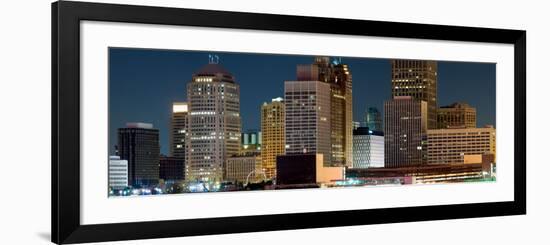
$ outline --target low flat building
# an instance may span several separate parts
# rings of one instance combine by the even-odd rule
[[[287,155],[277,156],[277,185],[292,185],[315,184],[322,184],[344,179],[345,167],[330,167],[324,166],[323,159],[323,154],[295,154],[293,155]]]
[[[258,152],[253,154],[236,155],[229,157],[226,161],[226,175],[225,180],[235,183],[240,183],[247,184],[250,182],[257,182],[266,179],[265,174],[262,170],[262,164],[261,157]]]
[[[424,165],[395,168],[383,168],[361,169],[348,169],[346,172],[346,178],[366,180],[387,179],[392,178],[397,179],[401,179],[405,177],[413,177],[413,181],[410,183],[446,183],[472,181],[480,181],[490,176],[484,174],[483,164],[479,163],[475,163],[473,164],[450,164],[428,165]]]
[[[487,126],[483,128],[467,128],[445,129],[438,129],[428,130],[427,134],[428,154],[428,164],[461,164],[465,162],[465,156],[472,155],[476,155],[491,154],[496,155],[496,130],[491,126]]]
[[[185,177],[184,170],[185,172],[184,163],[184,158],[168,157],[161,157],[159,163],[159,175],[160,179],[162,179],[166,182],[176,182],[184,180],[184,175]]]
[[[465,155],[464,158],[464,164],[481,164],[483,173],[485,176],[496,177],[496,166],[495,155],[491,153],[487,153],[485,154],[469,155]]]

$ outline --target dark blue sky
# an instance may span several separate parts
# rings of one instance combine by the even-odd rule
[[[110,153],[117,139],[116,132],[117,128],[124,127],[126,122],[142,122],[153,123],[160,131],[161,154],[168,154],[168,132],[171,104],[175,101],[186,101],[186,85],[194,72],[208,63],[208,52],[139,49],[109,48],[109,135]],[[296,80],[296,64],[309,64],[313,62],[313,56],[282,55],[215,52],[220,58],[219,63],[234,75],[240,87],[240,99],[243,130],[260,128],[260,107],[263,102],[275,97],[283,97],[284,80]],[[491,63],[438,62],[438,106],[446,105],[456,102],[465,102],[477,108],[477,125],[495,124],[496,98],[496,65]],[[388,59],[354,58],[342,57],[342,62],[349,65],[353,78],[353,103],[354,121],[361,121],[366,107],[375,106],[382,112],[384,101],[390,98],[391,93],[390,84],[391,67]]]

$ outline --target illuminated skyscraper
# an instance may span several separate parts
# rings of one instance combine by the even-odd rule
[[[410,96],[416,99],[425,101],[427,105],[428,128],[433,129],[437,128],[437,61],[417,60],[392,60],[392,97],[403,96]]]
[[[303,65],[299,65],[297,71],[297,81],[319,81],[330,84],[330,102],[331,108],[330,112],[331,140],[330,144],[331,148],[330,162],[326,157],[324,161],[326,165],[335,166],[346,166],[351,167],[353,162],[353,149],[352,94],[352,76],[349,68],[347,64],[342,64],[340,59],[336,59],[331,62],[329,57],[316,57],[313,64]]]
[[[170,127],[170,155],[175,158],[185,160],[186,152],[186,141],[188,121],[188,104],[185,102],[174,102],[172,106],[172,111]]]
[[[188,114],[188,127],[189,133],[187,142],[188,150],[185,166],[185,180],[219,181],[223,180],[225,164],[227,157],[238,153],[240,148],[241,134],[241,123],[239,99],[239,86],[232,75],[216,62],[211,61],[208,65],[204,66],[192,76],[192,80],[187,84]]]
[[[364,120],[365,124],[364,126],[369,128],[369,130],[374,131],[382,131],[383,129],[381,114],[376,107],[369,107],[365,113],[365,117]]]
[[[159,134],[158,129],[154,129],[152,124],[146,123],[127,123],[125,128],[118,128],[118,149],[120,158],[128,161],[128,177],[130,185],[135,187],[140,186],[146,186],[157,185],[159,178],[159,159],[160,155]]]
[[[284,100],[285,110],[285,154],[297,154],[318,153],[323,155],[325,165],[330,165],[331,161],[331,120],[330,99],[331,95],[330,84],[318,81],[285,81],[285,96]]]
[[[415,99],[409,96],[398,96],[385,102],[384,107],[384,163],[385,167],[405,167],[426,164],[427,160],[426,140],[427,122],[427,102]]]
[[[269,180],[276,176],[276,157],[279,155],[284,155],[285,151],[285,106],[282,98],[275,98],[269,103],[265,102],[261,108],[261,121],[262,141],[261,152],[262,168]]]
[[[443,106],[437,109],[437,128],[441,129],[450,128],[476,128],[476,108],[472,107],[465,103],[454,103],[447,106]]]

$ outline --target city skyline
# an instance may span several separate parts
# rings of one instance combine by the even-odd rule
[[[111,48],[109,66],[109,93],[110,153],[113,153],[116,142],[112,133],[128,122],[145,122],[154,124],[160,131],[161,154],[169,154],[169,130],[172,102],[187,101],[186,87],[193,73],[209,62],[208,57],[213,52]],[[252,129],[260,130],[260,108],[263,103],[284,95],[284,82],[296,79],[296,65],[311,64],[314,56],[228,53],[217,52],[219,63],[232,73],[241,88],[240,97],[241,103],[242,132]],[[486,124],[495,125],[495,94],[486,91],[495,91],[495,64],[481,63],[447,62],[438,61],[438,106],[443,106],[458,102],[466,102],[476,108],[478,113],[477,126],[481,127]],[[353,121],[362,121],[367,107],[376,107],[383,114],[383,102],[391,98],[391,65],[389,59],[358,58],[341,57],[342,62],[348,65],[353,75],[353,88],[354,92],[353,107]]]

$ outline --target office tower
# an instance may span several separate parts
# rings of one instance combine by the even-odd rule
[[[384,107],[384,163],[385,167],[404,167],[418,165],[422,165],[427,162],[426,149],[427,111],[427,102],[415,99],[410,96],[397,96],[392,99],[385,102]]]
[[[491,125],[483,128],[467,128],[445,129],[435,129],[427,131],[428,155],[428,164],[446,164],[467,163],[472,162],[472,159],[479,158],[479,161],[481,161],[483,154],[491,154],[496,155],[496,131]]]
[[[352,150],[353,127],[352,118],[352,76],[348,65],[342,63],[340,59],[336,59],[331,62],[329,57],[316,57],[313,64],[301,65],[297,66],[297,81],[320,81],[330,85],[330,100],[331,108],[330,112],[331,138],[331,151],[330,162],[325,156],[325,164],[336,166],[352,166],[352,159],[353,155]]]
[[[324,155],[324,161],[325,165],[331,165],[331,111],[330,102],[331,93],[330,84],[318,81],[285,81],[285,95],[284,99],[285,111],[285,154],[294,154],[319,153]]]
[[[240,148],[241,124],[239,98],[239,86],[236,82],[234,77],[220,65],[212,61],[192,75],[192,80],[187,84],[188,114],[188,151],[185,165],[186,171],[185,179],[191,181],[222,181],[224,174],[224,167],[227,157],[238,153]]]
[[[365,113],[364,122],[365,122],[364,126],[369,128],[370,130],[375,131],[382,131],[383,129],[381,114],[376,107],[369,107]]]
[[[129,186],[128,171],[128,160],[123,160],[118,156],[110,156],[109,159],[108,177],[109,179],[109,187],[115,190],[123,189]]]
[[[384,137],[382,131],[374,131],[367,127],[360,127],[355,129],[353,133],[353,168],[375,168],[384,167]]]
[[[170,128],[170,156],[185,161],[186,151],[186,141],[188,121],[188,104],[185,102],[174,102],[172,106],[172,110]]]
[[[159,137],[159,133],[158,129],[154,129],[152,124],[146,123],[127,123],[125,128],[118,128],[118,148],[120,158],[128,161],[128,176],[130,184],[135,187],[144,186],[149,186],[158,184],[159,176],[159,158],[160,154]]]
[[[171,157],[161,156],[159,162],[159,178],[164,180],[166,184],[167,183],[172,182],[176,182],[184,180],[184,159],[175,157]]]
[[[285,106],[282,98],[275,98],[269,103],[265,102],[261,108],[261,120],[262,142],[261,150],[262,168],[268,179],[272,179],[276,177],[276,156],[285,154]]]
[[[437,61],[417,60],[392,60],[391,64],[392,66],[392,97],[403,96],[410,96],[416,99],[427,102],[428,129],[435,129],[437,126]]]
[[[257,153],[250,153],[246,154],[242,154],[231,156],[227,158],[226,167],[226,175],[225,179],[234,183],[241,183],[243,184],[254,183],[265,180],[267,181],[267,177],[262,170],[262,161],[261,156]]]
[[[438,108],[437,113],[437,128],[441,129],[450,128],[476,128],[476,108],[472,107],[465,103],[454,103],[450,105]]]

